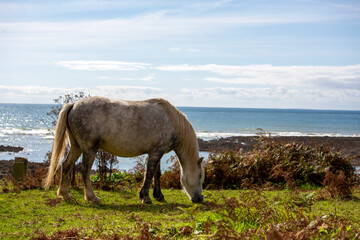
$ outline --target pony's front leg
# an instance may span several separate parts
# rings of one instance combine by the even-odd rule
[[[83,158],[81,167],[81,171],[84,183],[85,188],[84,189],[84,197],[86,201],[89,201],[95,204],[101,203],[101,199],[96,196],[93,190],[90,178],[90,171],[93,163],[95,159],[96,151],[86,151],[88,152],[83,152]]]
[[[160,160],[156,168],[154,176],[154,185],[153,196],[156,200],[161,202],[165,202],[164,196],[161,191],[160,184],[161,169],[160,168]]]
[[[140,192],[140,200],[144,203],[148,204],[152,204],[152,202],[149,196],[149,191],[150,185],[154,176],[156,169],[160,162],[160,160],[163,154],[161,153],[151,153],[150,155],[149,153],[149,158],[147,163],[146,174],[145,172],[145,177],[142,188]]]

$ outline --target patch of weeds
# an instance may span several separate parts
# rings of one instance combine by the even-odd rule
[[[2,190],[4,193],[13,192],[18,193],[23,190],[40,189],[42,188],[42,182],[48,172],[46,170],[42,165],[35,170],[34,174],[31,174],[28,170],[25,177],[22,181],[18,181],[9,174],[7,177],[2,179]]]
[[[241,192],[238,197],[224,197],[222,207],[215,211],[212,217],[208,217],[206,221],[201,221],[200,229],[197,229],[198,237],[214,239],[339,239],[352,238],[360,235],[359,230],[352,227],[349,221],[334,214],[326,215],[318,217],[311,213],[310,208],[316,200],[317,192],[315,191],[303,193],[297,193],[291,192],[290,196],[282,197],[275,197],[272,201],[261,192],[251,191]]]
[[[62,202],[62,199],[60,198],[54,198],[52,199],[48,199],[45,203],[45,204],[50,206],[53,207],[54,207],[61,202]]]
[[[342,170],[337,171],[336,174],[333,173],[328,170],[327,169],[325,176],[325,180],[324,178],[323,185],[324,185],[326,190],[330,193],[331,197],[338,197],[342,199],[348,199],[352,198],[352,188],[355,184],[347,178],[350,178],[346,176],[344,171]]]
[[[315,187],[320,187],[324,184],[331,189],[343,189],[341,194],[344,198],[351,196],[351,187],[357,180],[355,169],[351,163],[351,158],[343,156],[340,152],[335,152],[328,146],[321,145],[313,146],[308,146],[294,142],[283,143],[276,140],[276,138],[266,137],[261,137],[258,144],[252,152],[247,153],[227,151],[215,152],[209,155],[209,160],[205,166],[205,183],[206,189],[228,189],[255,188],[264,186],[269,190],[271,187],[293,189],[302,186],[314,188]],[[333,181],[327,180],[332,178],[330,174],[336,175],[337,179]]]
[[[35,240],[49,240],[68,239],[73,239],[77,240],[81,239],[79,233],[81,229],[79,228],[72,228],[72,229],[56,231],[56,232],[49,236],[42,232],[39,232],[36,237],[33,237],[30,239]]]

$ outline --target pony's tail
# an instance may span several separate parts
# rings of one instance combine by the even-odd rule
[[[51,186],[53,182],[53,178],[57,170],[60,165],[60,163],[59,159],[63,157],[65,150],[65,149],[67,142],[67,135],[66,131],[67,127],[67,119],[69,111],[72,109],[74,103],[70,103],[63,106],[61,111],[60,111],[55,131],[55,137],[53,143],[53,149],[51,157],[50,164],[48,171],[47,177],[46,177],[43,182],[43,186],[46,190],[47,189]]]

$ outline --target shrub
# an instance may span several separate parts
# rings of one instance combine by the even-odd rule
[[[308,146],[294,142],[282,143],[273,138],[261,137],[258,143],[253,151],[246,154],[239,152],[225,151],[209,154],[209,160],[205,166],[206,173],[205,184],[206,188],[227,189],[236,189],[254,186],[262,186],[270,183],[276,187],[297,186],[308,184],[318,186],[322,186],[327,172],[335,174],[341,171],[343,175],[343,180],[351,185],[356,179],[355,170],[351,163],[351,158],[342,156],[340,152],[335,152],[328,146],[321,145],[315,146]],[[326,180],[326,184],[331,183]]]
[[[353,181],[350,181],[345,175],[344,171],[341,170],[336,172],[336,174],[334,174],[328,170],[327,169],[325,176],[325,180],[324,178],[323,185],[324,185],[326,190],[330,193],[331,197],[338,197],[344,199],[353,197],[352,196],[352,192],[351,190],[353,186]]]
[[[21,190],[40,189],[42,188],[42,181],[44,177],[45,177],[47,173],[46,169],[42,166],[38,167],[32,175],[30,171],[27,171],[25,178],[21,181],[18,181],[9,174],[6,178],[2,179],[3,181],[3,186],[2,191],[5,192],[20,192]]]
[[[243,162],[244,157],[238,153],[230,151],[223,151],[218,153],[214,152],[209,155],[209,159],[205,166],[205,182],[206,188],[211,189],[234,189],[241,188],[242,180],[244,180],[242,176],[247,175],[244,171],[247,167],[243,166],[244,160]]]

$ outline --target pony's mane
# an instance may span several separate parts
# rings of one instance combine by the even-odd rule
[[[189,154],[189,156],[194,157],[197,162],[198,158],[198,143],[196,135],[193,127],[186,117],[186,115],[181,112],[175,107],[166,100],[157,97],[156,101],[164,106],[173,122],[174,126],[177,130],[179,132],[179,136],[180,144],[179,146],[180,150]]]

